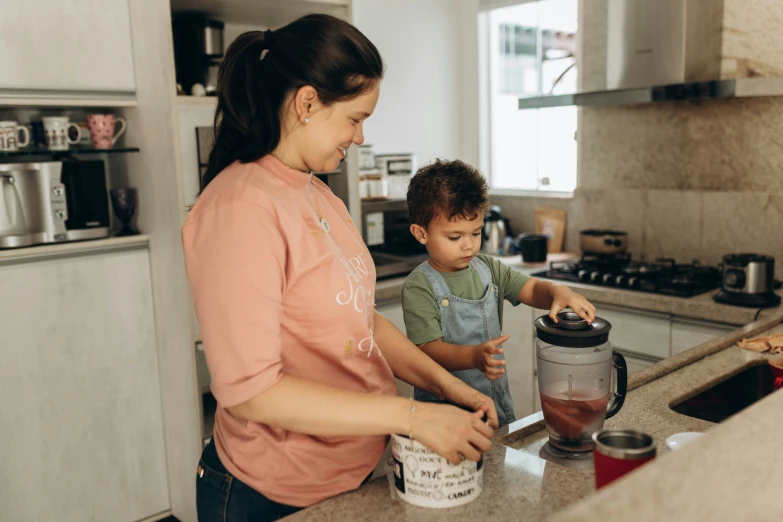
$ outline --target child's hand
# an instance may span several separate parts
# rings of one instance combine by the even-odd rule
[[[505,360],[494,359],[494,355],[503,353],[502,349],[497,346],[508,340],[509,335],[504,335],[495,339],[487,341],[474,347],[474,363],[475,367],[484,373],[488,380],[496,380],[506,371],[501,367],[505,366]]]
[[[571,308],[576,314],[587,322],[587,324],[591,324],[595,317],[596,308],[586,299],[582,296],[561,285],[556,285],[552,287],[552,294],[553,300],[550,311],[549,316],[556,324],[558,321],[557,314],[565,308]]]

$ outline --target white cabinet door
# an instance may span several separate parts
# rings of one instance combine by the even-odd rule
[[[19,91],[76,91],[131,92],[135,90],[134,69],[128,0],[4,0],[0,6],[0,33],[2,40],[0,47],[0,90]]]
[[[626,362],[627,370],[628,375],[652,365],[661,360],[648,357],[640,356],[636,354],[620,350],[615,350],[619,353],[622,354]]]
[[[509,302],[504,304],[503,317],[503,334],[510,335],[503,347],[506,360],[506,370],[517,419],[521,419],[535,411],[534,392],[534,352],[533,309],[524,305],[513,307]]]
[[[675,317],[672,322],[672,354],[675,355],[710,341],[739,327],[722,323],[717,323],[680,318]]]
[[[398,299],[394,301],[387,301],[377,304],[376,310],[386,318],[390,320],[394,325],[404,333],[406,332],[404,322],[403,312],[401,304]],[[384,476],[392,471],[391,462],[391,448],[389,444],[374,471],[373,478]],[[396,382],[398,395],[407,398],[413,396],[413,387],[397,378]]]
[[[611,323],[612,327],[609,337],[611,344],[618,349],[628,352],[632,352],[659,359],[664,359],[670,356],[671,319],[669,315],[626,308],[621,308],[600,303],[594,303],[597,309],[597,315],[605,319]]]
[[[401,303],[398,301],[387,301],[377,305],[376,310],[382,315],[389,320],[404,334],[406,333],[403,312]],[[413,387],[406,383],[401,381],[398,379],[396,384],[397,384],[398,395],[405,397],[413,397]]]
[[[169,509],[155,331],[148,251],[139,250],[38,262],[0,267],[0,361],[0,397],[4,397],[0,417],[0,459],[4,479],[0,479],[0,521],[135,521]]]

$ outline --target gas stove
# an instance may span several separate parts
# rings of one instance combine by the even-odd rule
[[[678,264],[673,258],[659,258],[652,262],[642,262],[633,260],[629,254],[616,255],[583,255],[579,260],[551,262],[548,270],[533,274],[535,277],[613,287],[644,292],[685,297],[693,297],[721,287],[722,273],[717,267],[703,266],[696,260],[690,264]]]

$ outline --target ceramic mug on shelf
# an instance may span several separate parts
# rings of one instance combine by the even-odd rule
[[[27,128],[19,125],[16,121],[0,121],[0,151],[5,152],[11,152],[19,150],[19,148],[29,145],[30,141],[30,134]],[[20,133],[24,136],[21,140],[20,138]]]
[[[79,143],[79,137],[81,134],[81,130],[77,124],[69,121],[68,116],[57,116],[53,117],[46,117],[42,118],[47,145],[50,150],[60,151],[61,150],[68,150],[70,145]],[[77,138],[74,139],[69,136],[69,131],[72,127],[76,129]]]
[[[116,143],[119,138],[124,134],[127,129],[127,121],[121,117],[116,117],[112,114],[88,114],[87,120],[91,136],[93,147],[97,149],[111,149]],[[119,129],[116,130],[115,123],[119,123]]]

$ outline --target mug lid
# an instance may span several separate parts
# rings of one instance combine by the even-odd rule
[[[656,455],[656,443],[651,435],[636,430],[624,429],[605,429],[593,433],[592,439],[595,444],[595,451],[603,455],[617,459],[628,460],[638,460],[647,459]]]
[[[542,341],[553,345],[576,348],[586,348],[598,346],[606,343],[611,326],[609,322],[599,317],[595,317],[591,326],[568,307],[557,314],[558,322],[557,324],[547,315],[539,317],[534,323],[538,339]]]

